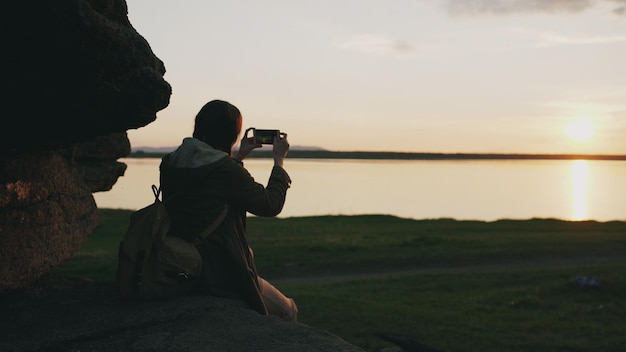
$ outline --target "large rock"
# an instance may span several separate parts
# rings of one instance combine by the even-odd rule
[[[96,206],[91,192],[85,186],[73,164],[57,152],[41,152],[14,155],[5,157],[0,164],[0,243],[0,287],[5,289],[21,287],[48,272],[75,253],[83,241],[93,230],[98,220]]]
[[[0,150],[53,149],[79,141],[88,141],[96,137],[144,126],[156,119],[156,112],[168,106],[171,90],[170,86],[163,78],[165,71],[164,64],[153,53],[148,43],[129,23],[126,3],[122,0],[36,0],[32,1],[9,1],[2,5],[3,24],[10,30],[2,32],[6,65],[2,76],[6,88],[4,110],[13,112],[4,120],[10,120],[12,128],[0,128]]]
[[[2,6],[3,85],[3,126],[0,130],[0,270],[0,291],[17,288],[34,281],[72,256],[97,224],[97,209],[91,193],[109,190],[124,173],[127,166],[116,160],[130,153],[130,143],[126,135],[127,130],[145,126],[156,119],[156,113],[168,105],[172,87],[163,79],[165,66],[154,54],[145,39],[128,22],[126,2],[122,0],[35,0],[31,1],[8,1]]]
[[[23,290],[18,294],[6,294],[0,297],[0,350],[6,352],[51,350],[91,352],[102,351],[169,351],[173,352],[216,351],[254,351],[305,352],[310,351],[359,352],[363,350],[346,342],[338,337],[303,324],[286,322],[271,316],[262,316],[245,306],[241,301],[207,296],[187,296],[172,300],[149,302],[123,301],[115,298],[113,283],[52,280],[53,285],[38,285],[36,289]]]

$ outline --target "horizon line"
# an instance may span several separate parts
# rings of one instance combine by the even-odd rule
[[[400,154],[435,155],[500,155],[523,156],[596,156],[619,157],[626,157],[626,153],[597,153],[563,152],[482,152],[478,151],[470,152],[462,152],[458,151],[454,152],[415,151],[374,150],[361,150],[357,149],[347,150],[333,150],[315,146],[300,146],[296,145],[290,147],[289,151],[321,153],[377,153]],[[131,147],[131,153],[155,153],[174,151],[178,146],[157,147],[145,146],[139,147]],[[270,152],[269,148],[265,149],[258,148],[253,150],[252,153],[261,153]],[[233,148],[233,150],[238,150],[238,148]]]
[[[361,159],[380,160],[384,159],[397,160],[443,160],[447,159],[484,160],[596,160],[607,160],[622,161],[626,160],[626,154],[596,154],[574,153],[468,153],[454,152],[456,153],[436,152],[401,152],[379,151],[333,151],[321,149],[314,150],[296,149],[290,149],[287,158],[330,159]],[[129,157],[158,157],[166,154],[170,151],[152,151],[136,150],[130,152]],[[267,158],[272,156],[272,150],[257,150],[252,151],[248,157],[251,158]]]

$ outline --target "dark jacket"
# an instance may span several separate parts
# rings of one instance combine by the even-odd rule
[[[164,202],[173,221],[169,234],[191,241],[216,219],[226,203],[229,207],[229,212],[222,224],[202,243],[198,247],[203,257],[203,271],[201,285],[203,289],[214,294],[232,296],[241,298],[262,314],[268,314],[260,295],[257,271],[246,238],[246,212],[261,216],[275,216],[281,212],[291,180],[284,169],[274,166],[266,187],[256,182],[241,163],[196,138],[185,138],[179,148],[162,158],[160,169],[160,181]]]

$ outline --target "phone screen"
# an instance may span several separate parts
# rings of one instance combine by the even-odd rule
[[[259,129],[255,129],[254,131],[254,135],[255,143],[266,144],[273,144],[274,137],[279,138],[279,130]]]

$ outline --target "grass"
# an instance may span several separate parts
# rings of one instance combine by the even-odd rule
[[[58,270],[62,274],[75,277],[83,277],[95,280],[115,280],[115,273],[117,266],[117,256],[119,244],[128,226],[132,211],[119,209],[102,209],[100,212],[100,220],[98,225],[94,231],[83,244],[78,252],[68,261],[62,264]]]
[[[296,298],[301,309],[300,319],[310,325],[323,328],[367,350],[375,351],[387,345],[372,334],[379,332],[405,335],[438,349],[448,351],[615,351],[623,349],[626,281],[624,275],[626,264],[602,267],[596,267],[511,271],[498,271],[482,273],[455,273],[414,275],[371,280],[364,280],[328,285],[289,285],[280,288],[287,294]],[[581,289],[571,283],[572,274],[580,272],[597,274],[605,283],[600,289]]]
[[[251,217],[248,221],[249,238],[261,274],[298,303],[300,321],[315,328],[328,331],[368,351],[376,351],[392,345],[376,337],[375,333],[390,333],[411,336],[422,343],[444,351],[623,351],[626,336],[626,222],[571,222],[552,219],[504,220],[494,222],[458,221],[449,219],[413,220],[379,215],[288,218],[284,219]],[[113,281],[117,262],[117,247],[128,223],[130,211],[101,209],[101,223],[76,255],[58,269],[62,274]],[[571,282],[577,276],[594,276],[600,279],[600,287],[582,288]]]

